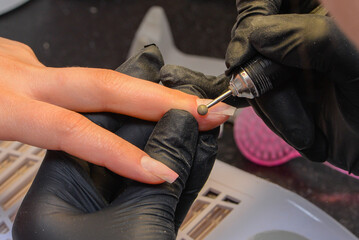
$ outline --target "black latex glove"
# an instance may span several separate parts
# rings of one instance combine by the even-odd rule
[[[250,102],[257,113],[270,128],[309,159],[320,162],[326,160],[339,167],[359,174],[358,162],[359,158],[359,72],[357,66],[359,62],[359,56],[357,51],[341,32],[330,17],[310,14],[318,5],[316,1],[285,1],[273,0],[243,0],[237,2],[238,18],[232,32],[232,39],[228,47],[226,58],[229,73],[250,59],[259,54],[285,65],[302,70],[298,71],[293,70],[293,81],[281,89],[270,92],[259,98]]]
[[[148,185],[124,178],[106,169],[75,158],[63,152],[49,151],[46,156],[33,183],[20,208],[13,227],[13,238],[24,240],[61,240],[74,239],[79,240],[104,239],[175,239],[176,233],[190,206],[205,182],[213,165],[217,148],[217,129],[207,132],[198,133],[198,126],[194,117],[184,110],[170,110],[157,124],[114,114],[87,114],[91,120],[113,132],[142,149],[152,157],[164,163],[179,174],[179,178],[172,184]],[[157,47],[150,46],[121,66],[119,70],[126,74],[147,79],[153,81],[159,81],[159,69],[162,65],[162,59]],[[200,95],[194,87],[186,85],[178,88],[189,93]]]
[[[257,55],[262,55],[277,62],[292,68],[293,72],[293,79],[279,89],[275,89],[259,98],[249,101],[257,113],[272,130],[300,152],[305,157],[313,161],[322,162],[326,160],[339,167],[359,174],[358,162],[359,158],[359,70],[357,66],[359,62],[358,52],[340,31],[330,17],[311,14],[318,6],[317,1],[290,0],[286,1],[274,0],[237,0],[238,17],[232,32],[232,39],[227,49],[226,60],[228,68],[227,75],[232,74],[240,66]],[[183,77],[181,83],[197,83],[204,91],[213,93],[208,97],[213,98],[227,90],[229,78],[222,76],[216,78],[197,73],[190,73],[176,69],[167,69],[166,85],[170,86],[174,83],[179,82],[177,78],[170,78],[179,72]],[[226,102],[237,107],[244,106],[243,101],[229,98]]]

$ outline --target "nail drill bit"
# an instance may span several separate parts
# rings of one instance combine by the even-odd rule
[[[202,105],[198,106],[197,110],[198,114],[203,115],[207,114],[209,108],[231,96],[240,97],[251,99],[258,97],[276,87],[280,85],[290,77],[289,69],[270,60],[266,59],[262,57],[258,57],[241,67],[238,73],[233,75],[229,83],[229,89],[218,97],[206,105]]]

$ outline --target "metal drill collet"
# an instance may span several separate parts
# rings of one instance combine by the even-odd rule
[[[207,114],[209,108],[220,102],[225,100],[226,99],[230,96],[243,97],[251,99],[260,95],[254,83],[250,77],[245,70],[241,69],[241,72],[235,75],[232,75],[232,77],[229,84],[229,89],[218,97],[206,105],[201,105],[197,108],[199,115],[203,115]],[[205,110],[204,106],[208,109]]]

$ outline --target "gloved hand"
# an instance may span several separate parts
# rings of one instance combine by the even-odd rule
[[[260,54],[275,61],[302,71],[293,70],[293,82],[282,88],[268,93],[261,97],[250,102],[258,114],[270,128],[310,160],[322,162],[326,160],[339,167],[359,174],[359,166],[357,166],[359,155],[358,145],[359,141],[359,71],[357,67],[359,60],[359,55],[357,51],[341,32],[330,17],[311,13],[317,9],[318,3],[314,1],[296,1],[264,0],[243,0],[237,2],[238,17],[232,33],[232,39],[228,47],[226,58],[229,73],[256,55]]]
[[[63,152],[48,151],[43,163],[35,179],[18,212],[13,229],[13,238],[24,240],[57,240],[74,239],[79,240],[104,239],[175,239],[176,233],[190,206],[205,182],[213,165],[217,149],[217,140],[218,129],[205,132],[198,132],[198,125],[196,119],[190,114],[183,110],[171,110],[165,114],[157,124],[119,115],[104,113],[86,114],[92,121],[130,142],[169,167],[179,174],[178,178],[173,184],[148,185],[124,178],[106,169],[71,156]],[[128,61],[119,68],[121,72],[154,81],[159,81],[159,69],[157,63],[161,57],[157,48],[148,49]],[[188,93],[201,95],[193,86],[186,85],[177,88]],[[147,168],[158,167],[151,165]]]
[[[305,157],[313,161],[322,162],[326,160],[339,167],[359,175],[359,145],[359,70],[356,66],[359,62],[359,55],[357,51],[337,27],[331,17],[315,14],[319,10],[317,1],[290,0],[286,1],[276,0],[239,0],[237,4],[238,16],[232,32],[232,38],[227,50],[226,61],[228,69],[226,74],[231,75],[236,69],[257,55],[262,55],[277,62],[292,68],[293,74],[293,79],[282,87],[271,91],[259,98],[248,101],[257,113],[272,130],[300,152]],[[213,92],[212,99],[227,90],[229,78],[222,76],[216,78],[204,75],[200,80],[183,77],[182,83],[196,83],[204,90]],[[235,102],[231,98],[226,102],[237,107],[244,106],[243,102],[237,98]],[[168,78],[167,86],[179,80]],[[199,72],[185,75],[200,75]]]

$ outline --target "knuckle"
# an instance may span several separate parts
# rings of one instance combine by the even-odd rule
[[[59,140],[59,148],[62,150],[67,149],[67,147],[70,141],[74,140],[74,139],[83,137],[86,132],[91,125],[89,121],[85,118],[79,114],[74,113],[69,111],[70,112],[61,113],[61,115],[57,117],[56,118],[56,123],[58,127],[59,125],[57,136]]]
[[[116,97],[112,97],[113,95],[121,93],[119,92],[127,91],[124,87],[124,79],[121,79],[120,75],[116,72],[109,70],[101,70],[96,73],[97,75],[95,79],[96,79],[94,84],[96,88],[99,92],[101,96],[105,96],[99,99],[99,104],[101,104],[104,109],[106,109],[110,106],[119,103],[113,101],[115,101]],[[112,101],[111,99],[115,99]]]
[[[122,87],[120,86],[122,85],[121,82],[122,82],[119,77],[118,73],[115,72],[110,70],[101,70],[97,73],[98,75],[98,82],[97,82],[99,86],[98,87],[106,91],[112,92],[113,90],[117,90]]]
[[[63,71],[63,69],[51,68],[46,68],[42,69],[42,74],[45,75],[52,76],[48,78],[42,78],[42,81],[48,81],[49,79],[53,80],[54,83],[56,83],[56,86],[66,86],[67,83],[66,83],[68,76],[66,75],[68,75],[67,71]]]

